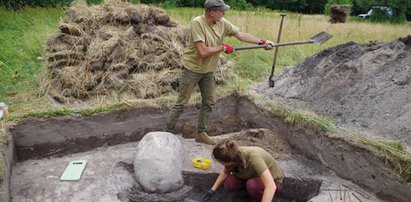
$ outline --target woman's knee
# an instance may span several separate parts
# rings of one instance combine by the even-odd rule
[[[252,197],[258,201],[261,200],[263,192],[264,192],[264,185],[261,181],[260,178],[254,178],[247,180],[246,184],[246,188],[248,192],[249,192]]]
[[[244,187],[244,181],[235,176],[230,175],[224,182],[224,189],[227,191],[232,192],[236,192],[242,190]]]

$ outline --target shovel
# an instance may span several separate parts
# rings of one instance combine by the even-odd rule
[[[271,88],[275,86],[274,74],[275,68],[278,52],[279,47],[277,46],[276,48],[275,46],[274,57],[271,72],[269,79],[269,87],[271,87]],[[287,15],[285,14],[280,14],[281,18],[280,24],[279,31],[277,39],[277,44],[280,43],[280,39],[282,31],[283,24],[284,18]]]
[[[332,35],[325,32],[320,32],[311,38],[307,41],[301,42],[291,42],[277,43],[272,46],[273,47],[287,46],[294,45],[309,44],[313,43],[318,44],[322,44],[332,38]],[[269,47],[269,45],[259,45],[257,46],[247,46],[239,47],[235,48],[235,51],[252,49],[265,48]]]

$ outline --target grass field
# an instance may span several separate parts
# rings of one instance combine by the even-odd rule
[[[8,104],[12,115],[19,116],[36,111],[43,111],[53,108],[40,88],[40,80],[43,69],[43,63],[38,57],[42,57],[44,45],[48,37],[57,31],[58,23],[64,16],[64,8],[27,8],[14,12],[0,8],[0,100]],[[304,15],[289,13],[285,18],[281,41],[305,41],[320,31],[327,31],[335,36],[323,45],[309,45],[286,47],[280,48],[277,63],[276,74],[284,67],[298,63],[305,58],[328,47],[352,41],[360,43],[365,43],[371,41],[377,41],[384,42],[393,40],[411,33],[411,27],[410,23],[400,25],[380,24],[373,24],[366,22],[350,22],[343,24],[330,24],[327,17],[319,15]],[[226,56],[237,64],[235,71],[241,78],[230,85],[229,89],[246,90],[251,83],[266,80],[270,74],[274,51],[254,50],[248,50]],[[278,13],[269,11],[238,11],[232,10],[227,12],[225,17],[243,31],[248,32],[265,39],[276,41],[280,19]],[[166,10],[170,16],[184,26],[195,16],[202,14],[203,9],[183,8]],[[225,41],[235,46],[248,45],[238,41],[234,38],[229,38]],[[218,89],[219,95],[231,90],[223,89]]]

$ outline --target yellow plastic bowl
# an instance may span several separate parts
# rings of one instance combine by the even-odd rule
[[[192,160],[194,167],[206,170],[207,169],[209,168],[211,164],[211,160],[205,158],[197,157]]]

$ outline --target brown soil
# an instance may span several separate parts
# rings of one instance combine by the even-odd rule
[[[351,42],[327,49],[307,58],[299,64],[285,69],[277,78],[275,88],[269,88],[266,83],[256,87],[256,91],[274,99],[279,99],[292,106],[302,109],[309,109],[319,114],[332,117],[338,125],[360,132],[374,139],[389,139],[403,142],[411,146],[411,43],[411,36],[386,43],[359,44]],[[410,153],[411,148],[407,147]]]
[[[257,146],[261,147],[267,151],[271,154],[277,159],[289,159],[291,152],[291,148],[282,135],[276,133],[270,130],[261,128],[259,129],[251,129],[243,130],[246,128],[251,128],[248,124],[236,115],[231,114],[222,118],[221,120],[211,121],[210,125],[207,131],[210,136],[214,136],[226,134],[235,131],[240,131],[235,133],[231,138],[235,140],[242,146]],[[196,122],[190,121],[183,124],[182,135],[185,138],[194,138],[196,133]]]
[[[242,146],[258,146],[264,149],[271,154],[277,159],[289,159],[291,154],[291,148],[282,135],[277,134],[270,130],[266,129],[250,129],[248,130],[239,132],[235,134],[232,138],[236,141]]]

